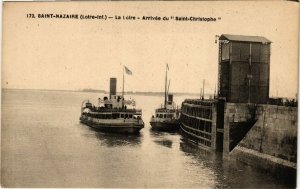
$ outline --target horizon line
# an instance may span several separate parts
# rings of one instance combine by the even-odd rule
[[[88,89],[90,88],[82,89],[42,89],[24,88],[10,88],[2,87],[2,90],[32,90],[49,91],[62,91],[79,92],[91,92],[96,91],[94,92],[101,91],[108,93],[110,92],[105,90],[99,89]],[[123,91],[126,93],[166,93],[163,91]],[[190,92],[173,92],[169,94],[186,94],[199,95],[201,94],[194,92],[196,93]],[[213,95],[213,93],[206,93],[209,95]],[[118,92],[116,93],[120,93],[122,92]]]
[[[88,89],[90,88],[84,89],[41,89],[23,88],[9,88],[3,87],[0,89],[5,90],[31,90],[48,91],[61,91],[78,92],[89,92],[96,93],[94,92],[104,91],[104,93],[108,93],[110,92],[105,90],[99,89]],[[154,93],[158,94],[161,93],[165,93],[164,91],[158,92],[160,91],[134,91],[136,92],[130,91],[123,91],[126,93]],[[269,95],[269,98],[283,98],[294,99],[298,99],[298,95],[297,97],[287,96],[281,96]],[[169,94],[184,94],[196,96],[196,95],[200,95],[200,93],[186,92],[173,92]],[[214,93],[206,93],[205,96],[212,95],[214,95]],[[117,93],[122,93],[120,92],[119,92]],[[85,90],[87,91],[84,91]],[[88,91],[89,90],[91,91]]]

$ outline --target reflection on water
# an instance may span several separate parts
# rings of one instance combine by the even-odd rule
[[[163,140],[155,140],[154,142],[160,145],[170,148],[172,148],[172,141],[167,139]]]
[[[197,158],[202,158],[200,157],[207,159],[213,159],[217,158],[219,154],[217,153],[213,153],[213,152],[206,149],[204,149],[199,146],[196,145],[198,144],[192,143],[192,142],[185,139],[186,138],[181,138],[180,146],[180,150],[181,150],[187,155],[195,156],[197,153]]]
[[[205,149],[201,149],[199,146],[184,139],[180,144],[180,148],[185,154],[194,160],[189,163],[193,166],[202,167],[208,170],[208,172],[211,171],[211,176],[215,179],[215,188],[246,188],[274,188],[279,187],[290,188],[294,188],[295,186],[293,183],[283,179],[276,179],[265,171],[255,167],[250,166],[231,158],[224,158],[222,153],[209,151]],[[263,183],[259,183],[258,179]]]
[[[153,137],[160,137],[172,135],[177,135],[180,133],[177,131],[159,131],[151,129],[149,129],[150,135]]]
[[[96,130],[93,131],[97,131],[95,133],[95,135],[102,145],[109,147],[113,147],[130,146],[140,146],[141,142],[142,135],[141,134],[127,135],[116,133],[104,133]]]
[[[172,136],[177,135],[178,135],[178,132],[176,131],[169,131],[167,132],[163,131],[159,131],[150,129],[149,132],[150,132],[150,136],[156,140],[153,140],[154,142],[155,143],[162,146],[170,148],[172,148],[173,141],[167,137],[174,135]]]
[[[189,162],[191,166],[201,167],[216,181],[215,184],[215,188],[225,188],[227,187],[226,182],[223,181],[227,179],[228,179],[224,174],[224,172],[222,166],[224,162],[223,161],[222,154],[213,152],[206,149],[203,149],[188,140],[182,139],[180,143],[180,150],[182,150],[185,154],[187,156],[191,157],[193,161]],[[238,188],[238,185],[234,186]]]

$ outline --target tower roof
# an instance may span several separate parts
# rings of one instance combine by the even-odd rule
[[[222,34],[219,39],[220,40],[238,41],[243,42],[249,42],[266,43],[271,43],[271,41],[264,37],[260,36],[252,36],[236,35],[226,34]]]

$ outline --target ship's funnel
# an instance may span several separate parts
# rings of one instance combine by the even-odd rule
[[[116,95],[117,80],[116,78],[110,78],[110,92],[109,96],[111,99],[111,95]]]
[[[173,94],[168,94],[168,102],[172,102],[173,100]]]

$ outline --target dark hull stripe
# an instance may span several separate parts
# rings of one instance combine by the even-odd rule
[[[95,129],[97,129],[101,131],[107,132],[124,133],[129,133],[127,134],[133,133],[138,133],[144,126],[144,124],[131,124],[133,123],[127,124],[116,125],[108,124],[101,124],[95,123],[91,121],[83,120],[81,120],[81,123],[85,124]]]

